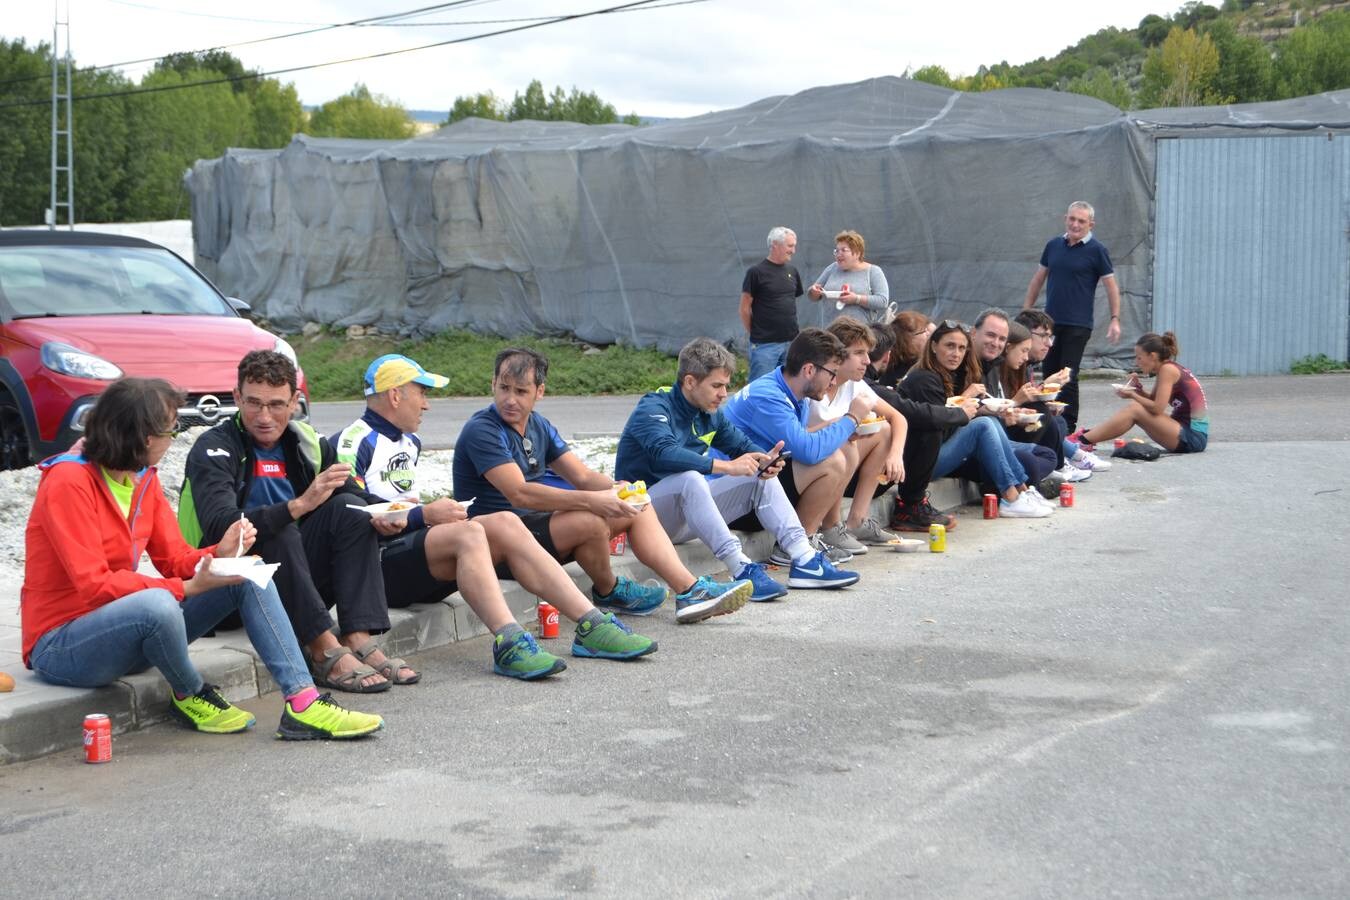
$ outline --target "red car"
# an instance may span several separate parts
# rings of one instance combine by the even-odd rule
[[[252,349],[273,349],[296,361],[293,349],[283,339],[261,329],[242,316],[249,305],[223,295],[192,266],[164,247],[136,238],[87,232],[25,230],[0,232],[0,469],[19,468],[66,449],[82,435],[85,417],[99,394],[119,376],[162,377],[189,395],[179,414],[180,426],[211,425],[236,412],[232,394],[241,357]],[[308,417],[307,385],[301,371],[299,417]]]

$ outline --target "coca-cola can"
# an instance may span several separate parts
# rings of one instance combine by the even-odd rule
[[[1074,507],[1074,488],[1072,484],[1065,483],[1060,486],[1059,497],[1061,507],[1070,508]]]
[[[559,634],[559,611],[550,604],[541,600],[538,604],[538,612],[541,638],[556,638]]]
[[[610,556],[623,556],[626,550],[628,541],[628,533],[625,531],[611,538],[610,543]]]
[[[997,494],[987,493],[983,495],[983,517],[986,519],[995,519],[999,517],[999,511],[998,498]]]
[[[107,714],[89,714],[84,718],[83,727],[83,743],[86,763],[104,763],[111,760],[112,753],[111,738],[111,720]]]

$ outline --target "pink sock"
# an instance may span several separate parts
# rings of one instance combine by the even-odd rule
[[[320,696],[315,686],[311,685],[301,691],[286,698],[287,702],[295,713],[302,713]]]

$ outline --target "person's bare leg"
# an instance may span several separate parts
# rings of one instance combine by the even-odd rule
[[[847,480],[846,456],[838,449],[832,455],[816,465],[806,466],[795,460],[790,463],[793,467],[793,478],[798,490],[799,498],[796,508],[803,527],[809,537],[820,530],[825,514],[840,498]]]
[[[637,559],[649,568],[673,591],[677,593],[687,590],[696,582],[696,578],[683,564],[668,535],[662,526],[652,506],[649,504],[635,516],[628,520],[616,519],[609,520],[612,534],[616,534],[626,529],[629,534],[629,542]]]
[[[883,468],[890,443],[890,427],[887,421],[877,433],[863,437],[857,443],[861,458],[857,468],[858,477],[849,514],[845,526],[850,529],[858,528],[870,514],[870,505],[878,484],[878,478]]]
[[[1128,405],[1119,409],[1104,422],[1100,424],[1084,430],[1083,435],[1088,443],[1096,443],[1111,440],[1128,432],[1136,423],[1135,411],[1144,411],[1137,404],[1132,401]],[[1095,437],[1088,438],[1089,432]]]
[[[324,631],[305,646],[309,656],[316,664],[323,662],[327,651],[344,645],[329,631]],[[330,679],[335,679],[363,665],[354,655],[345,655],[335,663],[329,675]],[[366,687],[373,687],[387,682],[383,675],[376,673],[361,679],[361,684]],[[369,635],[365,633],[365,638],[369,640]]]
[[[1181,425],[1169,416],[1151,414],[1141,408],[1136,418],[1136,422],[1145,432],[1148,436],[1169,450],[1175,450],[1180,443]]]
[[[507,511],[478,517],[475,521],[481,523],[485,531],[494,565],[504,563],[508,565],[515,581],[532,594],[545,599],[559,610],[561,614],[574,622],[595,608],[563,568],[535,539],[518,516]]]
[[[457,581],[460,595],[487,628],[494,634],[515,620],[504,597],[495,570],[486,529],[481,519],[437,525],[429,530],[424,545],[428,565],[432,575],[440,581]],[[535,543],[518,518],[510,513],[499,513],[519,523],[526,539]]]
[[[858,466],[860,462],[860,441],[847,441],[838,450],[843,453],[846,474],[845,484],[847,484],[847,478]],[[840,495],[822,518],[822,527],[832,527],[841,523],[842,515],[842,502],[843,496],[842,489]]]
[[[368,632],[359,631],[346,633],[340,637],[340,643],[354,651],[363,647],[372,640],[372,635]],[[365,664],[377,669],[388,661],[382,650],[375,648],[367,656]],[[417,673],[410,667],[404,665],[395,673],[396,679],[403,680],[414,677]]]
[[[550,518],[550,535],[557,550],[562,557],[573,556],[591,580],[596,594],[603,596],[612,592],[617,582],[611,566],[609,548],[611,531],[609,523],[593,513],[580,511],[557,512]]]

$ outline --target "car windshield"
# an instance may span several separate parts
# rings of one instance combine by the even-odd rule
[[[174,255],[160,248],[125,246],[38,246],[0,247],[0,308],[6,319],[54,316],[87,316],[121,314],[202,315],[230,315],[234,313],[212,286]]]

